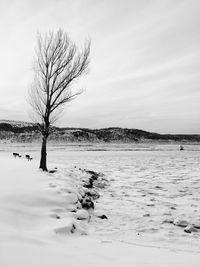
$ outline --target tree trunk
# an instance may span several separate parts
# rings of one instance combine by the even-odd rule
[[[47,166],[47,155],[46,151],[47,141],[47,136],[43,135],[42,141],[41,156],[40,163],[40,167],[38,168],[40,168],[44,171],[48,171]]]

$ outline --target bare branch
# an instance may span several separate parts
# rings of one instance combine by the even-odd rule
[[[43,36],[40,34],[37,35],[37,42],[36,57],[34,63],[34,69],[35,75],[33,83],[29,91],[29,101],[33,109],[40,119],[39,122],[43,132],[48,133],[51,125],[59,118],[65,104],[73,100],[83,92],[79,90],[74,91],[73,86],[75,81],[77,81],[82,75],[86,74],[89,66],[90,45],[90,41],[87,41],[81,51],[78,51],[77,46],[72,42],[67,34],[61,30],[59,30],[55,33],[51,31]]]

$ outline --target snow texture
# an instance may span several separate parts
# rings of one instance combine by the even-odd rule
[[[138,266],[142,267],[151,266],[155,267],[182,266],[200,266],[200,245],[199,240],[200,219],[198,211],[200,197],[199,188],[199,152],[194,150],[188,151],[125,151],[106,152],[72,151],[50,148],[49,159],[52,163],[50,169],[57,170],[53,173],[44,173],[38,170],[38,153],[33,147],[29,147],[30,154],[35,160],[27,161],[24,156],[29,148],[16,146],[15,151],[23,155],[21,159],[15,159],[10,152],[1,152],[0,157],[1,172],[0,179],[1,183],[0,190],[0,266],[6,267],[23,266],[37,267],[50,266],[101,266]],[[95,181],[92,188],[83,187],[91,177],[87,170],[105,173]],[[94,204],[94,208],[83,208],[83,201],[89,198]],[[105,215],[108,219],[102,219],[101,215]],[[103,186],[99,186],[99,182],[103,182]]]

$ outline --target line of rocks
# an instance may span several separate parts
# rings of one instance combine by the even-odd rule
[[[200,232],[200,223],[199,225],[197,224],[189,223],[188,221],[179,219],[167,219],[163,221],[163,223],[167,223],[172,224],[179,227],[184,228],[184,232],[189,233],[191,233]]]
[[[55,233],[59,234],[74,233],[87,234],[85,230],[84,221],[90,222],[92,216],[102,219],[108,219],[106,215],[100,212],[94,213],[95,205],[95,201],[100,198],[100,194],[98,191],[105,188],[109,184],[103,173],[97,172],[91,170],[78,168],[78,170],[83,174],[81,179],[81,183],[77,189],[65,189],[66,196],[65,194],[66,199],[69,204],[68,209],[72,216],[67,220],[62,221],[62,216],[57,215],[59,214],[54,214],[53,217],[59,220],[60,224],[63,221],[62,225],[55,229]],[[76,165],[74,168],[77,169]]]
[[[95,208],[95,200],[96,200],[101,197],[98,191],[100,189],[104,189],[107,185],[108,187],[108,182],[104,174],[100,172],[96,172],[91,170],[85,169],[80,169],[80,168],[78,169],[84,173],[89,174],[89,177],[83,178],[83,180],[82,178],[84,195],[83,195],[81,200],[80,201],[82,208],[86,210],[93,209]],[[103,214],[96,217],[103,219],[107,219],[107,215]]]

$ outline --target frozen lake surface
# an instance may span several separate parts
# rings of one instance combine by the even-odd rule
[[[48,152],[48,161],[51,162],[51,166],[63,166],[67,169],[80,168],[84,168],[104,173],[109,182],[109,186],[101,191],[101,198],[97,200],[96,206],[95,210],[99,210],[106,214],[109,220],[100,220],[96,218],[91,219],[89,232],[93,235],[105,240],[120,240],[124,242],[142,244],[150,244],[153,246],[159,246],[182,249],[193,251],[200,251],[200,232],[188,233],[184,232],[184,228],[180,227],[168,222],[168,221],[185,220],[190,224],[194,224],[200,227],[200,212],[199,208],[200,198],[200,145],[185,145],[185,151],[179,151],[179,145],[115,145],[105,144],[103,145],[49,145]],[[0,149],[1,153],[11,154],[11,152],[20,152],[23,156],[26,152],[38,161],[39,155],[40,146],[34,145],[5,145],[1,144]]]

